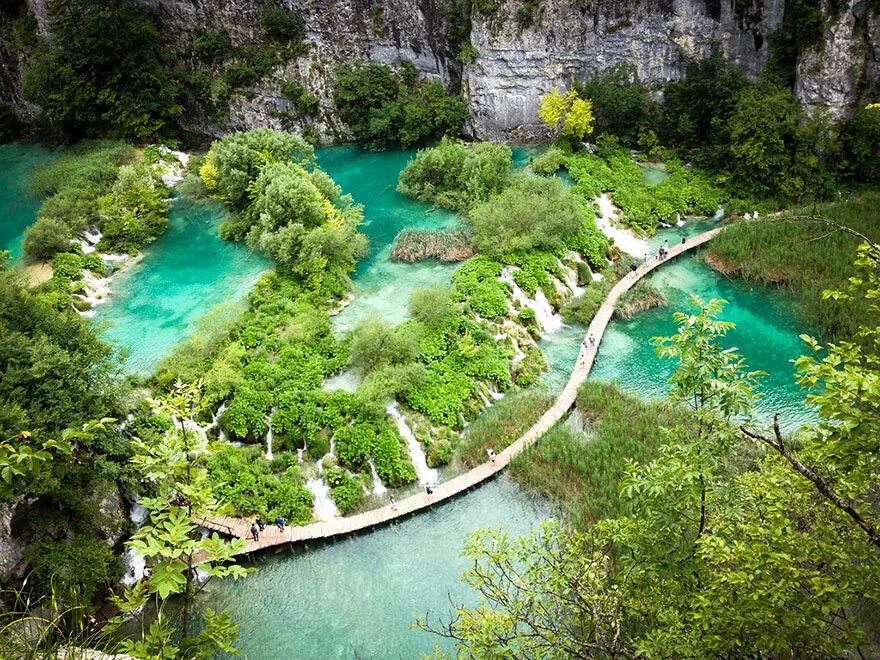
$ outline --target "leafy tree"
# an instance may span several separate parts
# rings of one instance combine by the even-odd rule
[[[453,304],[450,291],[441,288],[416,289],[411,295],[409,302],[409,311],[413,318],[432,329],[439,327],[447,318],[453,310]]]
[[[37,261],[51,259],[56,253],[66,251],[72,248],[71,239],[73,235],[71,229],[63,222],[55,217],[47,216],[41,216],[34,223],[25,230],[23,245],[23,251],[28,260]]]
[[[634,146],[638,144],[641,136],[646,132],[656,130],[659,123],[659,109],[656,103],[651,100],[648,88],[639,82],[634,66],[626,63],[620,63],[607,71],[593,76],[586,82],[574,86],[581,98],[590,100],[595,118],[594,131],[598,134],[608,134],[617,136],[624,144]]]
[[[471,210],[469,220],[474,230],[474,243],[479,251],[492,256],[499,256],[506,253],[542,249],[555,249],[564,245],[566,240],[576,235],[581,228],[585,218],[582,204],[568,192],[559,180],[527,175],[495,197]]]
[[[512,172],[512,156],[510,148],[506,145],[480,142],[468,146],[445,137],[437,146],[419,151],[414,159],[408,163],[399,176],[398,191],[402,194],[443,207],[463,212],[499,193],[509,184]]]
[[[582,99],[576,89],[571,89],[563,95],[554,87],[552,91],[542,96],[538,116],[556,137],[560,136],[579,141],[592,133],[594,120],[591,101]]]
[[[165,198],[166,189],[157,185],[147,165],[143,161],[132,165],[125,165],[119,168],[117,178],[109,193],[97,199],[98,214],[103,237],[102,242],[117,250],[136,251],[138,247],[155,240],[164,230],[168,222],[167,215],[169,205]]]
[[[412,331],[404,326],[395,328],[382,321],[374,319],[365,319],[350,334],[350,364],[364,375],[382,366],[406,363],[414,360],[418,352],[417,338]]]
[[[800,110],[791,90],[764,84],[747,88],[740,96],[730,122],[731,183],[740,193],[762,197],[771,196],[780,190],[785,191],[788,176],[792,164],[800,118]]]
[[[880,180],[880,155],[878,151],[880,143],[880,104],[874,104],[859,109],[843,123],[840,136],[841,146],[841,170],[850,177],[858,181],[875,181]]]
[[[716,51],[710,58],[689,63],[684,80],[671,83],[666,86],[664,93],[664,135],[672,143],[692,150],[696,159],[701,165],[719,169],[724,169],[729,138],[728,124],[735,110],[740,94],[747,84],[743,73],[736,65],[729,63],[720,51]]]
[[[168,54],[154,21],[146,11],[129,0],[52,0],[47,8],[53,34],[48,41],[41,42],[27,62],[23,77],[23,94],[42,108],[40,118],[59,137],[70,140],[88,134],[108,131],[143,139],[157,134],[182,110],[175,100],[178,90],[176,81],[171,77]]]
[[[406,148],[428,138],[458,133],[467,117],[467,108],[463,101],[447,93],[438,81],[419,80],[417,70],[408,64],[395,68],[380,64],[359,62],[338,67],[334,99],[339,116],[350,128],[356,140],[369,149],[380,150],[397,142]]]
[[[138,658],[211,658],[219,651],[234,652],[233,643],[237,635],[237,626],[228,612],[216,612],[209,608],[202,613],[202,629],[196,633],[193,624],[195,597],[203,587],[195,582],[195,568],[200,559],[210,557],[213,561],[199,566],[208,576],[238,579],[250,572],[241,566],[227,563],[235,553],[243,549],[243,540],[223,542],[216,533],[203,539],[199,533],[198,521],[217,512],[217,506],[207,475],[206,462],[220,447],[209,441],[203,431],[191,428],[192,420],[201,410],[201,393],[197,387],[178,384],[170,394],[152,403],[171,417],[175,425],[154,441],[134,440],[135,453],[131,460],[144,482],[151,484],[154,493],[140,501],[149,511],[149,519],[126,544],[149,562],[149,576],[127,588],[123,596],[113,598],[121,613],[111,621],[111,630],[122,624],[127,615],[133,615],[141,622],[142,630],[139,637],[125,640],[122,644],[123,652]],[[148,628],[141,618],[140,611],[151,599],[155,601],[156,616]],[[172,596],[179,596],[182,605],[179,617],[166,615],[165,607]]]

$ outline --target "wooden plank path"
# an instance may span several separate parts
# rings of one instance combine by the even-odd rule
[[[267,526],[256,542],[249,536],[252,519],[221,517],[197,521],[206,528],[245,540],[245,547],[238,554],[243,554],[271,547],[333,537],[359,531],[378,526],[427,508],[462,493],[491,478],[508,465],[512,459],[536,441],[546,432],[562,419],[575,402],[578,390],[588,377],[597,351],[582,345],[572,375],[561,393],[554,403],[535,424],[509,446],[498,453],[494,461],[488,461],[435,487],[431,496],[426,493],[417,494],[398,501],[394,507],[389,505],[352,516],[300,526],[286,526],[283,531],[274,525]],[[665,261],[652,259],[626,275],[614,285],[590,324],[586,337],[593,336],[598,347],[620,296],[631,288],[647,274],[681,254],[707,242],[721,231],[722,227],[717,227],[671,247]],[[196,563],[208,562],[209,556],[196,557]]]

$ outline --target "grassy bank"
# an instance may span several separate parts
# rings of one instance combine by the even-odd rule
[[[580,387],[576,404],[585,426],[584,433],[559,424],[535,444],[512,461],[511,473],[518,482],[541,493],[556,502],[573,525],[582,529],[599,520],[621,514],[620,486],[628,461],[646,462],[654,458],[659,447],[666,442],[666,430],[684,422],[684,412],[666,401],[643,401],[622,392],[615,384],[587,381]]]
[[[771,219],[765,222],[736,224],[729,227],[714,239],[704,255],[710,265],[724,274],[735,275],[766,285],[781,285],[789,287],[796,296],[799,314],[812,329],[824,337],[834,339],[853,336],[859,325],[864,323],[867,310],[855,310],[852,306],[844,307],[840,302],[822,299],[822,290],[845,288],[852,271],[852,264],[859,241],[856,237],[819,222],[802,219]],[[845,201],[801,210],[797,213],[821,215],[861,232],[874,240],[880,240],[880,193],[865,193]]]

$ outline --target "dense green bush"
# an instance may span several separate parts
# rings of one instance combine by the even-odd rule
[[[350,128],[356,140],[370,149],[383,149],[392,144],[399,144],[405,147],[416,144],[428,138],[458,133],[467,116],[467,108],[461,100],[448,94],[439,82],[419,79],[418,73],[412,65],[406,64],[396,68],[380,64],[359,62],[340,66],[337,70],[334,100],[339,116]]]
[[[295,80],[285,80],[281,86],[281,92],[283,97],[291,103],[296,117],[312,117],[318,114],[319,108],[319,102],[318,98],[308,92],[302,84]]]
[[[507,145],[482,142],[468,145],[449,139],[444,138],[438,146],[418,151],[415,159],[411,160],[400,174],[398,184],[398,191],[405,195],[443,207],[458,211],[465,212],[503,190],[510,182],[512,171],[512,151]]]
[[[209,480],[218,498],[232,507],[235,514],[245,516],[260,515],[267,521],[272,521],[280,515],[289,525],[304,525],[312,521],[312,494],[304,485],[304,480],[293,454],[279,455],[271,464],[262,458],[257,448],[238,448],[229,446],[212,455],[208,461]]]
[[[74,139],[83,135],[110,132],[143,139],[158,133],[183,109],[175,100],[179,90],[177,82],[171,75],[170,54],[150,14],[131,0],[52,0],[47,7],[52,28],[50,38],[41,42],[28,60],[23,75],[23,94],[42,109],[38,119],[60,138]]]
[[[497,279],[501,274],[502,266],[499,262],[483,256],[477,256],[465,262],[453,275],[453,300],[466,303],[471,310],[483,318],[490,319],[500,319],[507,315],[509,308],[506,286]]]
[[[379,319],[365,319],[351,331],[349,341],[350,365],[365,376],[379,367],[411,362],[417,355],[419,338],[413,331],[413,326],[399,326],[395,328],[386,322]]]
[[[571,300],[562,308],[561,312],[564,322],[571,324],[578,324],[586,326],[590,323],[610,291],[610,286],[604,279],[590,284],[586,289],[583,294]]]
[[[539,381],[541,375],[547,368],[547,364],[546,359],[542,351],[537,346],[532,346],[526,350],[525,355],[517,365],[513,377],[517,386],[525,388],[535,384]]]
[[[494,256],[512,252],[560,248],[582,228],[585,218],[583,205],[558,180],[529,175],[521,177],[512,185],[495,197],[473,208],[468,216],[474,231],[474,244],[480,252]]]
[[[536,174],[548,176],[554,174],[563,167],[569,154],[562,148],[558,146],[552,146],[543,153],[531,161],[530,167]]]
[[[71,239],[73,238],[73,232],[67,224],[57,218],[49,216],[37,217],[35,222],[25,230],[23,242],[23,253],[29,261],[36,261],[50,259],[57,253],[72,249]]]
[[[346,515],[356,510],[363,500],[365,495],[364,487],[360,479],[356,476],[339,467],[333,467],[325,471],[324,479],[331,488],[331,496],[342,514]]]
[[[77,592],[78,602],[87,605],[104,589],[115,585],[122,576],[123,568],[122,560],[104,540],[86,536],[75,536],[71,538],[53,540],[43,537],[28,547],[25,558],[30,570],[28,578],[32,583],[31,587],[42,593],[55,593],[67,595],[72,591]]]
[[[453,301],[450,289],[435,287],[414,290],[410,297],[408,308],[411,315],[414,319],[431,329],[437,329],[453,312]]]
[[[99,248],[113,251],[136,252],[140,246],[154,241],[164,230],[168,222],[167,213],[169,205],[165,198],[168,190],[157,184],[147,165],[142,162],[131,165],[125,165],[119,168],[117,178],[108,194],[97,199],[97,208],[103,237]]]
[[[639,82],[637,73],[634,66],[628,63],[621,63],[606,71],[592,76],[588,81],[574,85],[581,97],[591,101],[594,120],[594,135],[610,134],[617,137],[625,144],[633,147],[639,145],[646,133],[658,131],[660,110],[657,104],[651,100],[649,88]]]
[[[263,26],[268,34],[275,39],[292,42],[300,42],[305,36],[305,24],[301,16],[286,9],[279,7],[264,7],[261,16]]]

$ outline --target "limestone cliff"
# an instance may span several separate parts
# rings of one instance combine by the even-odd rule
[[[263,81],[234,95],[228,117],[218,123],[190,116],[184,127],[210,136],[257,126],[312,128],[328,139],[345,138],[346,130],[333,119],[332,93],[334,64],[355,58],[387,63],[411,62],[423,73],[460,87],[472,110],[468,130],[473,136],[486,139],[531,138],[541,134],[536,115],[539,94],[624,61],[633,64],[643,81],[658,85],[682,77],[688,60],[707,56],[716,45],[751,76],[757,75],[769,58],[769,38],[782,24],[786,0],[479,0],[468,21],[449,10],[455,0],[282,0],[281,5],[305,18],[309,53],[279,66]],[[829,21],[821,41],[800,56],[795,91],[808,109],[827,107],[837,116],[880,80],[880,4],[874,0],[844,0]],[[199,30],[227,29],[234,43],[258,43],[266,38],[259,18],[269,0],[139,0],[156,12],[163,32],[173,43],[188,44]],[[321,102],[319,117],[285,124],[284,116],[291,103],[280,92],[281,80],[296,79]],[[28,109],[18,96],[18,59],[4,48],[0,35],[0,97],[25,115]],[[451,35],[470,32],[471,49],[464,65],[458,59],[461,46]],[[45,0],[26,0],[41,29],[45,26]]]

